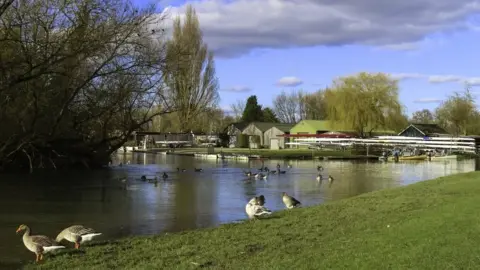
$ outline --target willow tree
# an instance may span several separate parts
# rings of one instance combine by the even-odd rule
[[[398,92],[398,82],[387,75],[382,73],[374,73],[372,74],[363,72],[353,76],[342,77],[334,81],[333,86],[325,92],[325,101],[327,105],[327,113],[333,127],[351,128],[357,132],[362,137],[369,135],[375,130],[384,129],[398,129],[398,120],[404,118],[403,113],[403,107],[399,101]]]
[[[443,127],[455,135],[466,135],[469,133],[478,133],[478,119],[479,121],[478,113],[474,99],[468,88],[464,93],[460,93],[456,92],[440,105],[435,112],[436,121]]]
[[[186,10],[183,22],[179,16],[175,19],[173,25],[173,38],[167,42],[167,59],[164,72],[165,84],[173,98],[178,117],[179,124],[184,131],[189,131],[194,125],[193,121],[195,117],[208,108],[217,104],[219,99],[218,90],[218,81],[215,70],[214,56],[203,40],[203,36],[196,13],[193,7],[189,5]]]

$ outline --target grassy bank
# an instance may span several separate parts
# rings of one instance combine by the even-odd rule
[[[215,148],[215,154],[223,153],[227,155],[231,154],[236,155],[256,155],[260,156],[264,158],[277,159],[294,159],[326,157],[354,157],[357,155],[349,151],[321,150],[299,149],[283,149],[279,150],[261,149],[230,148]],[[186,154],[207,154],[207,148],[179,148],[175,149],[175,153]],[[167,151],[166,150],[156,150],[159,151]]]
[[[480,203],[480,173],[475,172],[445,177],[399,188],[375,192],[319,206],[276,212],[270,219],[240,224],[231,224],[215,228],[159,236],[126,238],[114,242],[84,248],[84,253],[71,251],[55,256],[46,257],[45,263],[39,266],[27,265],[28,269],[40,268],[48,269],[191,269],[202,267],[221,269],[285,269],[295,267],[302,269],[471,269],[477,268],[480,261],[480,216],[478,210]]]

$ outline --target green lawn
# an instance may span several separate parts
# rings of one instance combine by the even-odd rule
[[[450,176],[393,189],[374,192],[352,198],[316,206],[277,212],[271,218],[258,221],[227,225],[214,228],[165,235],[121,239],[116,242],[82,248],[84,253],[71,251],[55,256],[47,256],[44,264],[38,267],[45,269],[190,269],[201,267],[221,269],[325,269],[477,269],[480,262],[480,172],[474,172]],[[27,265],[32,270],[34,265]]]

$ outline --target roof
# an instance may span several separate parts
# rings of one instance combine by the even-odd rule
[[[267,122],[252,122],[248,125],[253,125],[259,129],[263,132],[264,132],[273,127],[279,125],[283,125],[279,123]]]
[[[448,134],[448,132],[444,129],[439,126],[440,125],[434,124],[425,124],[415,123],[411,123],[410,125],[401,132],[399,134],[403,133],[406,130],[411,127],[413,127],[417,129],[425,135],[432,134]]]
[[[316,131],[332,131],[351,132],[356,132],[350,127],[348,127],[338,122],[334,124],[332,124],[330,120],[301,120],[297,125],[303,123],[308,126],[312,129]],[[373,133],[389,133],[396,134],[396,132],[389,130],[384,130],[383,128],[373,129]]]
[[[330,121],[326,120],[301,120],[297,125],[301,123],[308,126],[312,129],[319,131],[327,131],[331,129]]]
[[[233,126],[241,131],[242,131],[247,127],[249,123],[247,122],[234,122],[236,123],[232,123],[228,125],[224,128],[224,131],[230,130],[229,129],[233,124]]]
[[[238,122],[230,124],[234,126],[238,129],[243,131],[244,128],[248,126],[249,123],[247,122]]]
[[[291,128],[294,128],[292,127],[296,124],[290,124],[278,123],[274,123],[276,124],[272,127],[271,128],[275,127],[276,128],[280,130],[281,131],[286,132],[290,132]]]

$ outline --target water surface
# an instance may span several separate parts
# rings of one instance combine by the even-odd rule
[[[250,167],[254,169],[261,167],[261,162],[203,160],[189,157],[143,154],[128,154],[117,157],[124,163],[129,160],[131,165],[117,166],[99,171],[38,173],[31,175],[0,175],[0,267],[8,265],[11,270],[13,265],[34,259],[34,255],[24,247],[20,236],[14,233],[19,224],[28,224],[35,233],[54,237],[64,228],[74,224],[80,224],[91,227],[103,233],[103,239],[132,235],[154,234],[206,227],[245,219],[244,206],[251,197],[261,194],[265,195],[268,207],[272,210],[284,209],[281,197],[283,190],[307,205],[313,205],[328,201],[341,199],[376,190],[409,184],[419,181],[461,172],[473,171],[476,167],[475,160],[431,162],[402,162],[314,161],[298,161],[280,162],[286,174],[269,176],[268,180],[247,181],[242,172]],[[320,184],[315,180],[317,164],[324,166],[323,176],[332,175],[335,179],[334,185]],[[165,171],[170,175],[166,181],[160,180],[157,186],[137,180],[143,175],[150,177],[158,176]],[[278,161],[265,161],[266,166],[274,169]],[[124,176],[129,178],[127,187],[118,179]],[[176,167],[185,168],[187,172],[177,172]],[[194,172],[193,168],[202,168],[204,172]],[[291,170],[285,167],[291,163]],[[74,245],[66,242],[68,246]]]

